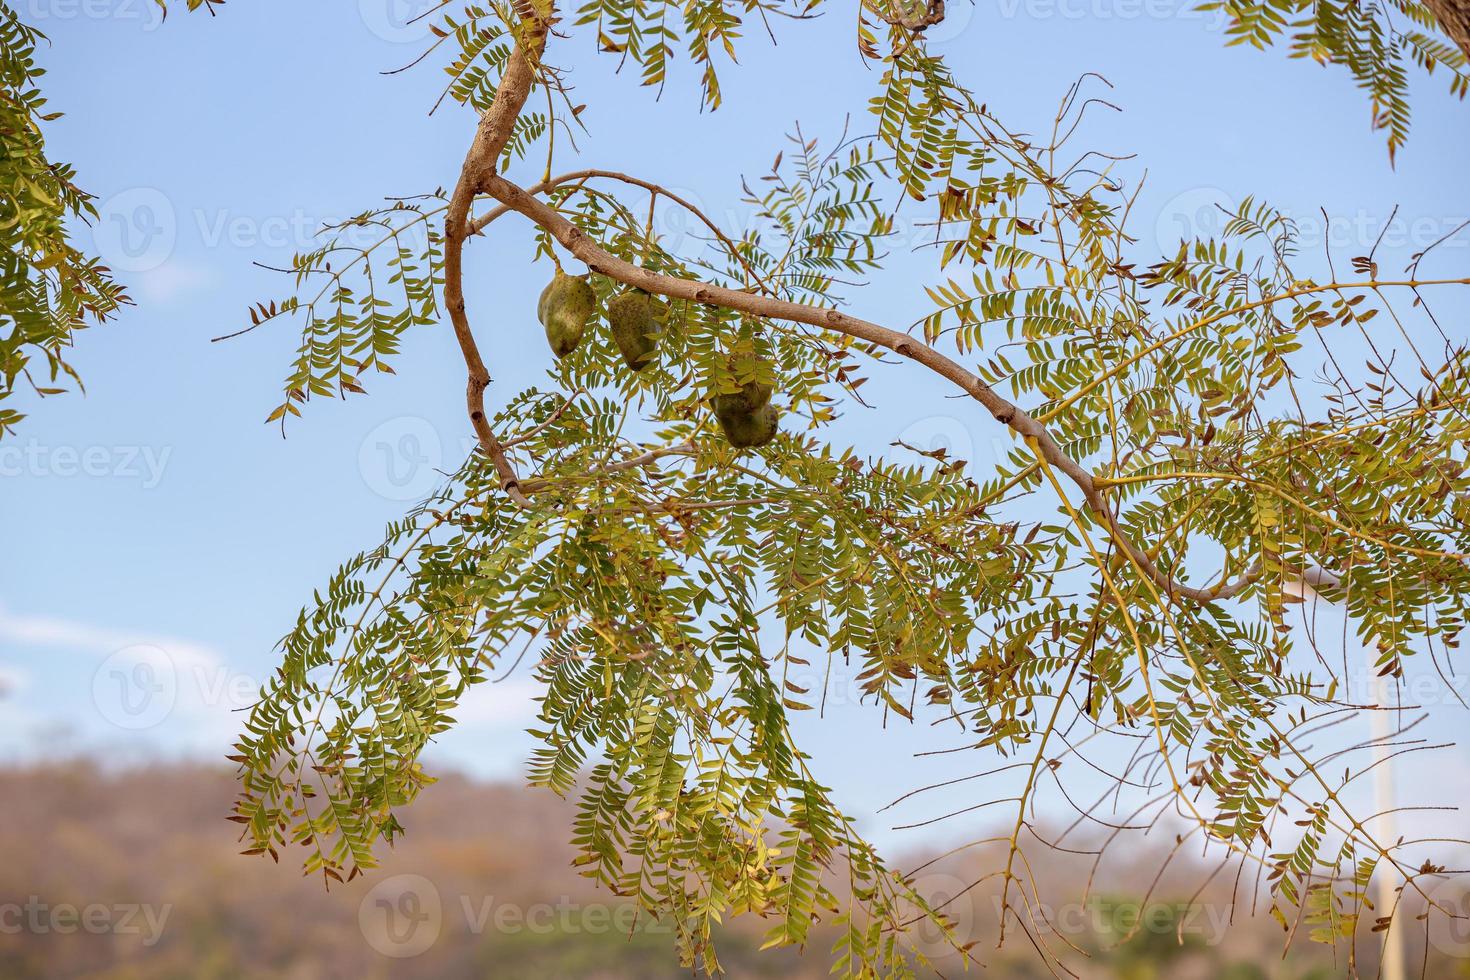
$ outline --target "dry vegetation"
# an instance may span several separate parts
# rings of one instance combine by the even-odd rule
[[[8,907],[0,931],[0,977],[172,978],[505,977],[682,977],[667,933],[643,918],[631,936],[607,924],[618,916],[607,895],[568,871],[573,852],[565,842],[573,809],[548,792],[448,778],[428,791],[412,813],[413,829],[371,877],[326,892],[317,878],[304,878],[238,856],[233,827],[220,819],[233,795],[231,775],[226,769],[179,766],[111,774],[80,763],[0,773],[0,797],[6,801],[0,832],[0,902]],[[1326,949],[1300,946],[1282,962],[1283,935],[1261,915],[1235,927],[1219,942],[1218,916],[1226,914],[1230,883],[1218,881],[1190,905],[1203,866],[1186,860],[1155,889],[1146,919],[1154,925],[1114,950],[1117,938],[1087,930],[1064,938],[1091,953],[1082,975],[1103,978],[1336,977]],[[442,930],[436,942],[420,955],[397,959],[376,952],[358,925],[359,912],[372,888],[403,873],[431,880],[442,901]],[[1108,894],[1094,896],[1084,922],[1125,924],[1171,842],[1123,847],[1109,857]],[[1045,967],[1017,945],[995,957],[993,929],[1000,895],[978,889],[948,908],[994,977],[1045,976]],[[738,922],[726,932],[720,951],[731,977],[825,976],[827,957],[774,949],[758,955],[755,925]],[[29,929],[14,906],[38,901],[55,910],[64,904],[108,906],[111,922],[138,930],[62,933]],[[994,856],[973,852],[942,861],[918,873],[920,886],[941,899]],[[1049,900],[1076,894],[1089,860],[1032,869]],[[154,943],[145,916],[124,923],[122,907],[147,903],[163,924]],[[1464,963],[1431,962],[1426,976],[1465,976]],[[1183,945],[1163,923],[1181,921],[1169,910],[1185,908]],[[518,917],[535,908],[552,924],[530,929]],[[954,955],[935,961],[948,977],[965,974]],[[1075,909],[1051,907],[1059,926],[1080,921]],[[495,928],[495,909],[512,908],[505,929]]]

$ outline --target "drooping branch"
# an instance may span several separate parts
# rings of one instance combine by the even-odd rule
[[[1248,588],[1259,576],[1254,570],[1233,581],[1200,590],[1177,582],[1127,537],[1091,474],[1063,451],[1043,425],[954,360],[912,336],[835,310],[654,273],[612,255],[546,203],[496,173],[486,180],[484,190],[504,206],[518,212],[549,232],[559,243],[594,272],[648,292],[768,318],[800,323],[839,332],[918,362],[963,390],[1025,441],[1033,442],[1046,461],[1078,485],[1087,503],[1131,561],[1168,595],[1206,603],[1231,598]]]
[[[1116,517],[1088,471],[1061,450],[1044,426],[957,362],[911,336],[841,312],[649,272],[608,253],[543,201],[496,173],[496,165],[535,81],[533,62],[542,56],[552,16],[530,13],[525,22],[526,34],[516,44],[491,104],[482,117],[446,214],[445,269],[445,302],[468,369],[467,406],[479,444],[493,462],[507,495],[523,506],[530,503],[504,447],[490,427],[484,407],[484,391],[491,380],[469,324],[463,293],[463,249],[465,240],[500,215],[498,209],[473,222],[469,215],[475,199],[482,192],[540,225],[595,272],[660,295],[714,305],[741,312],[834,330],[913,359],[946,378],[982,404],[996,419],[1036,446],[1038,453],[1079,487],[1084,498],[1134,564],[1170,595],[1206,602],[1229,598],[1249,587],[1257,575],[1249,573],[1236,581],[1201,590],[1178,583],[1124,535]],[[590,170],[586,176],[603,175],[640,183],[656,195],[662,189],[609,172]],[[943,18],[943,2],[929,8]],[[692,206],[680,201],[710,225]],[[548,179],[545,188],[561,182]]]
[[[581,183],[594,178],[601,178],[620,182],[646,190],[656,199],[661,196],[682,208],[704,225],[732,258],[740,264],[750,282],[766,284],[762,278],[751,266],[737,244],[728,237],[723,230],[696,205],[677,193],[653,182],[624,173],[603,169],[589,168],[570,172],[544,180],[525,189],[531,196],[540,196],[553,189],[571,183]],[[470,235],[479,235],[492,223],[512,210],[508,205],[501,204],[474,219],[470,225]]]
[[[604,176],[640,186],[655,195],[666,192],[655,185],[616,172],[590,169],[546,180],[527,191],[497,173],[495,167],[535,78],[531,65],[544,48],[549,20],[530,19],[530,36],[517,44],[490,108],[485,113],[466,161],[446,218],[446,302],[469,370],[468,407],[481,446],[494,462],[504,488],[518,504],[529,502],[502,444],[491,430],[484,412],[484,390],[490,379],[468,324],[462,290],[462,251],[465,240],[508,211],[516,211],[539,225],[593,271],[650,293],[716,306],[756,316],[799,323],[836,331],[914,360],[955,384],[1039,453],[1046,462],[1078,486],[1090,511],[1099,519],[1125,557],[1170,598],[1207,603],[1235,598],[1259,580],[1264,569],[1258,564],[1236,577],[1203,589],[1185,585],[1159,567],[1151,555],[1128,537],[1099,483],[1088,470],[1062,450],[1044,424],[1064,405],[1038,420],[994,390],[973,372],[915,337],[831,309],[651,272],[614,256],[535,195],[572,181]],[[470,219],[470,209],[481,192],[500,203],[478,219]],[[738,259],[739,254],[716,226],[685,201],[677,201],[706,223]],[[1262,305],[1286,297],[1266,297]],[[528,58],[525,44],[533,46]]]

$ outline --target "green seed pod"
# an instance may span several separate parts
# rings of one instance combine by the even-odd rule
[[[716,415],[722,430],[730,444],[737,449],[755,448],[766,445],[774,438],[779,429],[779,411],[768,401],[754,412],[721,410],[717,406]]]
[[[772,394],[772,386],[752,380],[744,385],[739,392],[717,395],[714,404],[717,413],[740,414],[751,414],[763,408],[768,404]]]
[[[557,358],[564,358],[578,346],[596,309],[596,294],[585,278],[567,275],[559,269],[541,295],[538,305],[538,317],[545,328],[547,338]]]
[[[662,324],[660,306],[653,296],[639,289],[629,288],[608,302],[608,316],[612,337],[629,368],[634,371],[639,371],[655,360]]]

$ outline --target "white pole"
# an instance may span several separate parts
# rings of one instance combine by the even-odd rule
[[[1370,710],[1373,744],[1375,809],[1380,815],[1375,822],[1383,840],[1390,846],[1397,838],[1394,816],[1395,798],[1392,768],[1391,751],[1387,744],[1392,736],[1389,707],[1390,687],[1385,677],[1374,677],[1375,701],[1379,710]],[[1380,975],[1383,980],[1406,980],[1404,938],[1410,923],[1396,914],[1391,926],[1384,934]],[[1379,861],[1374,878],[1377,915],[1384,916],[1394,909],[1398,898],[1395,889],[1398,876],[1391,862]]]
[[[1395,798],[1391,754],[1387,744],[1393,733],[1389,712],[1391,688],[1386,677],[1377,676],[1370,650],[1366,652],[1365,665],[1371,676],[1376,710],[1370,711],[1374,784],[1375,810],[1379,815],[1376,824],[1383,839],[1391,844],[1396,841]],[[1384,935],[1380,973],[1381,980],[1406,980],[1406,955],[1404,940],[1409,924],[1395,915],[1394,921]],[[1374,901],[1377,916],[1383,916],[1396,908],[1398,875],[1391,862],[1386,864],[1380,859],[1374,874]],[[1341,581],[1336,574],[1326,569],[1312,568],[1305,571],[1300,580],[1288,582],[1284,591],[1314,602],[1320,599],[1319,586],[1337,587]],[[1345,616],[1344,623],[1345,639],[1348,626]]]

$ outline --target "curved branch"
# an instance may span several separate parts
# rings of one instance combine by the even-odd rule
[[[685,441],[677,444],[650,449],[637,456],[602,466],[578,475],[593,478],[611,475],[649,465],[668,456],[677,455],[689,456],[697,454],[697,446],[691,441]],[[556,485],[559,481],[553,478],[538,477],[526,481],[523,487],[525,493],[531,494],[539,493]]]
[[[555,424],[580,395],[584,393],[584,389],[579,387],[571,395],[567,396],[561,405],[543,422],[528,431],[506,440],[502,444],[502,449],[508,449],[531,441]]]
[[[491,379],[468,322],[463,291],[463,245],[470,232],[469,213],[475,198],[495,171],[499,157],[513,132],[514,124],[536,80],[532,61],[543,49],[550,22],[534,16],[524,23],[528,33],[516,44],[504,70],[491,105],[482,116],[452,196],[445,219],[444,269],[445,273],[444,301],[468,369],[466,401],[468,412],[480,446],[492,460],[504,488],[511,498],[523,506],[530,502],[519,487],[519,477],[487,420],[483,394]]]
[[[498,174],[491,174],[483,185],[486,193],[543,228],[592,271],[648,292],[768,318],[796,322],[839,332],[914,360],[946,379],[975,399],[996,419],[1025,440],[1033,441],[1046,461],[1078,485],[1091,511],[1101,520],[1137,567],[1172,597],[1181,597],[1204,603],[1231,598],[1248,588],[1255,580],[1251,575],[1207,589],[1195,589],[1176,581],[1124,535],[1119,522],[1089,472],[1065,453],[1042,424],[948,356],[907,334],[827,308],[823,308],[650,272],[611,254],[547,204]]]
[[[678,205],[691,214],[705,226],[743,268],[749,280],[770,288],[770,284],[754,271],[733,240],[697,206],[683,197],[658,184],[617,171],[590,168],[570,172],[544,180],[525,189],[526,193],[538,197],[550,190],[565,184],[599,178],[617,181],[644,189],[656,197],[661,196]],[[478,235],[490,224],[513,209],[503,203],[471,221],[469,235]]]

